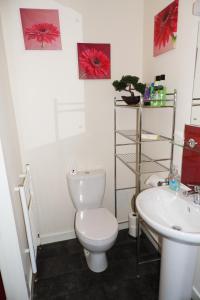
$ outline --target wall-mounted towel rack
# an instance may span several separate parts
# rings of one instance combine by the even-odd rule
[[[36,257],[37,255],[38,238],[38,234],[35,229],[36,227],[34,223],[33,213],[34,201],[32,184],[30,170],[30,165],[26,165],[26,170],[25,174],[20,175],[20,178],[22,178],[22,182],[15,189],[15,191],[19,192],[23,213],[26,231],[28,244],[28,249],[25,250],[25,252],[30,254],[30,257],[33,275],[37,273]]]

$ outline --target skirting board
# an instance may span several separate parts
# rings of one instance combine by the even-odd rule
[[[75,232],[73,231],[69,231],[67,232],[61,232],[43,235],[40,235],[40,241],[42,245],[45,244],[57,242],[61,241],[68,240],[76,238]]]
[[[128,222],[124,222],[124,223],[119,224],[119,230],[126,229],[128,228]]]
[[[192,296],[192,300],[200,300],[200,294],[196,288],[194,287],[193,286]]]

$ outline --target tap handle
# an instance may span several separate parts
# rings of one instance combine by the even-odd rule
[[[192,138],[190,138],[187,142],[186,140],[186,145],[190,147],[191,149],[195,148],[198,143],[197,141],[196,143],[196,140]]]
[[[194,191],[198,193],[199,195],[200,193],[200,185],[195,185],[194,187]]]

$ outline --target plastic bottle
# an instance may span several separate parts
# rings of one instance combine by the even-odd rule
[[[161,106],[165,106],[166,104],[166,87],[163,87],[163,88],[159,90],[160,105]]]
[[[151,86],[147,85],[146,86],[144,96],[144,105],[150,105],[150,98]]]
[[[154,86],[154,90],[153,97],[151,98],[152,102],[151,100],[151,106],[159,106],[159,87],[158,89],[160,82],[160,76],[156,76],[155,79]]]
[[[159,91],[160,105],[163,106],[166,104],[166,90],[165,79],[165,75],[163,74],[161,75],[160,76],[160,82]]]
[[[160,75],[160,83],[162,87],[165,87],[166,83],[165,85],[165,74],[161,74],[163,75]]]
[[[154,98],[153,97],[154,91],[154,83],[153,81],[150,85],[150,99]]]
[[[178,170],[176,166],[172,166],[172,169],[169,175],[169,186],[171,190],[175,191],[179,191],[180,189],[180,177],[178,173]]]

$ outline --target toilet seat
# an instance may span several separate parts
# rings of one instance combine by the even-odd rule
[[[77,212],[76,216],[76,220],[75,224],[77,235],[81,238],[88,241],[95,242],[104,242],[102,241],[113,239],[113,236],[116,236],[118,232],[118,224],[116,218],[105,208],[99,208],[95,209],[91,209],[80,211]]]

